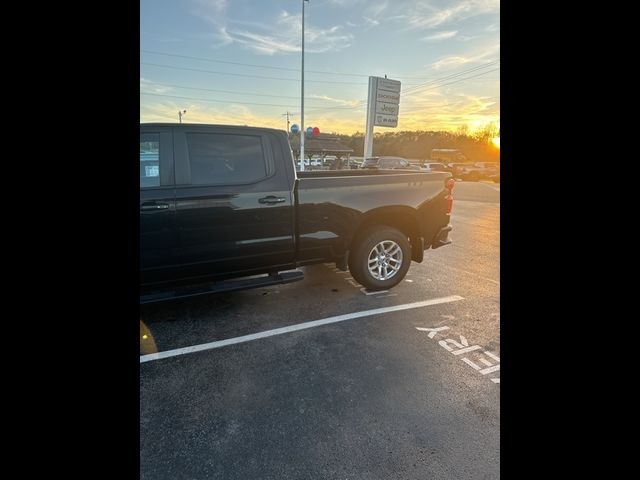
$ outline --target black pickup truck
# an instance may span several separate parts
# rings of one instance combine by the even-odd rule
[[[369,290],[389,289],[402,281],[412,261],[422,262],[424,250],[449,244],[453,181],[449,173],[424,173],[396,170],[359,170],[296,172],[287,132],[274,129],[220,125],[140,124],[140,269],[141,303],[212,292],[254,287],[298,280],[304,275],[296,267],[332,261]]]

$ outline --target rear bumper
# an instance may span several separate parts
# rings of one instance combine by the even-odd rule
[[[452,229],[452,225],[447,225],[439,230],[437,234],[435,235],[431,245],[432,250],[448,244],[452,243],[452,241],[449,237],[449,233]]]

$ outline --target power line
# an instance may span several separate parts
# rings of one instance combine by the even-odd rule
[[[189,90],[204,91],[220,93],[255,96],[292,99],[297,100],[300,96],[289,96],[255,93],[236,91],[232,91],[216,89],[211,89],[172,84],[157,83],[155,81],[152,86],[169,87],[180,88]],[[356,109],[365,105],[367,101],[360,99],[356,105],[344,106],[325,107],[312,109],[313,110],[338,109]],[[478,70],[475,68],[471,70]],[[150,94],[149,92],[144,94]],[[237,101],[232,103],[238,103]],[[443,78],[450,77],[448,76]]]
[[[499,94],[498,96],[486,97],[476,97],[476,100],[480,102],[492,100],[500,98]],[[429,107],[433,104],[430,104],[426,105],[419,105],[407,106],[406,108],[414,109],[424,107]],[[459,103],[465,100],[461,97],[459,100],[455,101],[447,102],[447,105],[452,104]],[[443,104],[439,104],[439,106],[445,105]]]
[[[498,68],[483,72],[473,76],[467,77],[450,82],[441,84],[427,85],[431,88],[421,88],[418,90],[413,89],[412,93],[415,93],[417,91],[423,92],[435,89],[441,87],[457,83],[475,78],[495,71],[500,70],[499,66]]]
[[[258,103],[252,102],[245,102],[230,100],[222,100],[183,96],[162,94],[151,93],[145,92],[140,92],[140,95],[146,95],[162,97],[175,98],[193,100],[203,101],[208,102],[223,103],[234,104],[255,105],[260,106],[269,106],[289,108],[298,108],[295,106],[279,104]]]
[[[180,58],[190,59],[209,62],[251,67],[285,71],[299,72],[300,70],[296,68],[292,68],[277,66],[271,66],[229,61],[203,57],[167,53],[141,49],[140,52],[157,55]],[[358,73],[334,72],[329,71],[305,70],[305,72],[312,73],[330,75],[362,77],[367,78],[371,75]],[[420,80],[424,80],[429,79],[426,77],[414,77],[412,76],[396,75],[400,78]]]
[[[402,109],[400,113],[412,113],[424,110],[435,108],[439,108],[443,107],[452,106],[452,102],[446,102],[448,103],[443,103],[435,105],[412,106]],[[495,96],[493,97],[483,98],[479,100],[485,101],[495,99],[499,99],[501,96]],[[497,103],[496,101],[491,103]]]
[[[432,82],[428,82],[402,92],[403,97],[408,93],[412,93],[418,91],[428,91],[429,89],[422,90],[422,87],[427,86],[435,88],[448,85],[483,75],[499,69],[495,69],[490,71],[484,72],[478,75],[463,78],[457,81],[442,84],[436,83],[443,81],[486,68],[499,62],[501,60],[496,60],[482,65],[470,68],[454,74],[447,75],[438,79],[434,79]],[[358,105],[350,106],[322,107],[314,110],[343,109],[355,109],[363,107],[367,103],[366,99],[359,101]]]
[[[463,78],[455,81],[442,84],[435,84],[429,86],[432,88],[426,88],[420,91],[428,91],[437,88],[461,82],[490,73],[500,69],[499,68],[485,72],[472,76]],[[349,106],[322,107],[313,109],[309,109],[312,111],[325,110],[331,110],[335,109],[342,110],[356,109],[364,107],[367,103],[366,100],[361,100],[357,105]]]
[[[458,73],[445,76],[428,83],[420,85],[418,88],[411,89],[412,92],[420,91],[422,92],[468,80],[474,78],[499,70],[498,68],[483,72],[472,76],[441,84],[435,82],[454,78],[464,74],[479,70],[498,62],[498,60],[480,66],[474,67]],[[248,105],[281,107],[290,108],[296,108],[289,105],[261,103],[211,99],[173,95],[159,94],[144,92],[140,92],[141,95],[147,95],[171,98],[176,98],[218,103],[232,103]],[[254,94],[243,92],[234,92],[222,90],[207,89],[174,85],[166,85],[178,88],[226,93],[233,93],[249,95],[256,95],[296,99],[299,97],[284,96],[261,94]],[[360,100],[358,104],[349,106],[317,107],[312,106],[308,111],[343,110],[349,110],[361,108],[365,106],[367,100]],[[250,75],[235,74],[235,75],[246,76]],[[165,66],[171,68],[178,68],[178,67]],[[260,77],[264,79],[269,77]],[[422,88],[426,86],[430,88]],[[180,68],[190,70],[186,68]]]
[[[300,72],[300,69],[296,68],[292,68],[275,66],[260,65],[247,63],[235,62],[202,57],[191,56],[174,54],[145,50],[140,49],[141,52],[165,56],[189,59],[218,63],[259,68],[287,71]],[[344,73],[309,70],[304,70],[307,72],[312,73],[325,74],[369,77],[365,74]]]
[[[430,85],[436,82],[447,80],[453,78],[489,67],[500,62],[499,58],[498,60],[493,61],[474,67],[452,74],[421,84],[415,86],[411,88],[407,89],[402,92],[404,94],[410,93],[421,88],[421,87]]]
[[[167,65],[150,63],[144,62],[140,62],[141,65],[146,65],[179,70],[193,71],[214,74],[236,76],[243,77],[267,79],[285,81],[299,82],[299,79],[295,79],[278,77],[273,77],[258,75],[245,74],[225,72],[207,70],[184,67],[179,67]],[[337,84],[366,85],[366,83],[356,82],[326,81],[314,80],[306,80],[307,82],[314,83]]]
[[[346,110],[357,109],[365,106],[366,102],[366,100],[360,100],[358,104],[357,105],[349,106],[341,106],[325,107],[321,107],[311,108],[305,111],[333,110]]]
[[[209,70],[186,67],[180,67],[169,65],[144,62],[140,62],[141,65],[145,65],[166,68],[179,70],[192,71],[215,74],[264,79],[299,82],[299,79],[295,79],[279,77],[273,77],[258,75],[236,73],[215,71]],[[367,85],[367,83],[361,82],[348,82],[340,81],[318,80],[306,80],[306,82],[311,83],[331,84],[350,85]],[[424,84],[412,84],[406,83],[405,85],[413,86],[414,85],[419,86]]]
[[[246,105],[269,106],[275,107],[296,108],[287,105],[246,102],[240,102],[223,100],[209,99],[171,95],[158,94],[150,93],[140,92],[141,95],[148,95],[160,97],[175,98],[216,103],[230,103]],[[422,107],[413,107],[403,111],[406,113],[413,113],[417,111],[425,110],[431,108],[438,108],[449,104],[441,104],[439,105],[433,105]],[[327,110],[325,109],[311,109],[308,111]],[[292,116],[299,114],[299,112],[288,114]],[[480,110],[472,113],[478,113],[484,110]],[[498,97],[489,97],[492,98],[500,98]]]
[[[245,95],[258,96],[271,97],[284,98],[295,99],[299,99],[299,96],[287,96],[267,94],[253,93],[236,91],[232,91],[213,89],[202,88],[192,87],[180,85],[159,83],[153,82],[153,86],[168,87],[172,87],[185,89],[192,90],[205,91],[209,91],[219,93],[223,93]]]

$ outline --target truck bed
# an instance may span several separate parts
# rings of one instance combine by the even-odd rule
[[[340,258],[349,249],[354,233],[371,218],[386,218],[385,223],[400,227],[402,219],[414,218],[422,228],[415,232],[415,236],[425,238],[425,249],[439,230],[449,222],[449,217],[446,213],[444,181],[452,175],[446,172],[421,172],[411,171],[362,169],[351,170],[296,172],[298,179],[295,191],[295,202],[298,213],[296,227],[298,235],[297,256],[301,264],[316,263],[322,258]],[[414,258],[421,259],[421,250]]]
[[[310,178],[325,177],[329,178],[336,177],[363,177],[397,175],[428,175],[432,173],[437,173],[444,174],[443,179],[447,176],[445,172],[422,172],[414,170],[401,170],[395,169],[391,170],[377,169],[352,169],[347,170],[320,170],[300,171],[296,172],[297,178]]]

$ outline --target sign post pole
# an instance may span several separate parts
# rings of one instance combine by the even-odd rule
[[[373,153],[373,133],[375,109],[376,105],[377,77],[370,76],[369,78],[366,122],[364,142],[364,159],[371,157]]]

